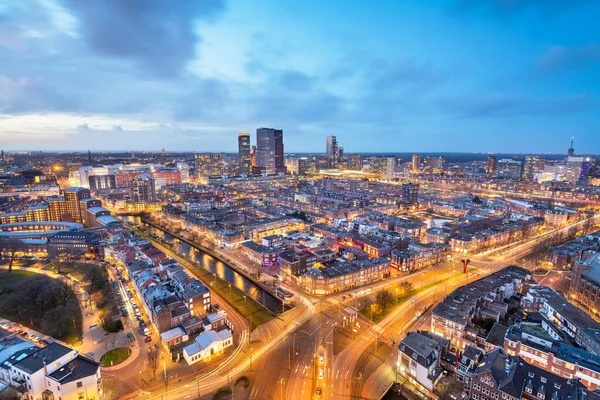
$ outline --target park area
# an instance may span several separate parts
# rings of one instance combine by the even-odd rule
[[[70,344],[74,344],[82,338],[82,316],[75,290],[69,283],[33,272],[21,270],[14,270],[10,272],[3,269],[0,273],[0,316]]]
[[[108,277],[108,273],[104,267],[93,263],[77,262],[73,262],[66,260],[56,260],[42,268],[56,273],[68,276],[80,282],[87,294],[84,306],[86,312],[94,313],[96,309],[99,311],[98,318],[98,322],[106,332],[117,332],[123,329],[122,323],[118,317],[119,313],[117,303],[115,290]]]

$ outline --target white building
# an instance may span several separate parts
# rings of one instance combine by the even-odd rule
[[[428,390],[432,391],[442,375],[443,371],[439,363],[440,358],[442,351],[446,349],[448,345],[448,340],[433,334],[427,335],[420,332],[409,332],[398,346],[398,363],[399,373],[403,376],[411,378]]]
[[[194,341],[194,343],[188,346],[183,349],[183,356],[187,363],[191,365],[201,361],[209,362],[213,355],[223,354],[225,348],[233,345],[233,339],[231,331],[227,329],[219,331],[209,330],[201,333]]]
[[[55,342],[14,362],[11,366],[11,385],[24,394],[23,398],[29,400],[100,400],[102,393],[102,384],[99,364],[91,360],[79,356],[77,351]]]

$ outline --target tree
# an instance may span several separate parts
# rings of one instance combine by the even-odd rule
[[[150,346],[148,349],[148,364],[153,374],[153,377],[155,380],[156,376],[156,372],[158,368],[159,362],[159,354],[160,352],[158,347],[155,343],[154,346]]]
[[[409,293],[414,290],[414,285],[410,282],[406,281],[400,283],[399,286],[401,293],[398,294],[403,295]]]
[[[43,314],[41,325],[43,331],[49,335],[55,337],[62,337],[72,329],[75,329],[74,322],[75,310],[71,307],[59,306],[49,310]]]
[[[66,306],[69,301],[76,298],[75,287],[72,283],[60,280],[57,280],[53,292],[53,294],[57,304],[61,306]]]
[[[24,247],[24,243],[22,240],[18,239],[7,238],[0,241],[0,258],[8,258],[9,263],[8,268],[8,273],[12,272],[13,264],[15,259],[17,255]]]
[[[106,284],[106,280],[102,268],[96,265],[89,265],[85,272],[85,279],[89,282],[90,286],[90,292],[94,292],[97,290],[102,290]]]
[[[376,297],[376,303],[378,304],[382,311],[382,313],[385,313],[388,307],[392,305],[394,301],[394,296],[389,290],[385,289],[382,289],[377,292]]]
[[[65,252],[63,252],[56,255],[53,260],[56,265],[57,272],[61,274],[61,269],[62,265],[67,263],[71,261],[72,257],[73,257],[71,253]]]

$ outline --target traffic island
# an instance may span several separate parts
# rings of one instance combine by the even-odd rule
[[[107,352],[101,357],[99,362],[101,366],[106,368],[116,366],[122,363],[128,359],[132,353],[131,349],[123,347],[115,348]]]

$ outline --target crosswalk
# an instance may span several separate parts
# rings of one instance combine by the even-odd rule
[[[375,331],[380,334],[383,334],[384,330],[383,328],[378,325],[374,325],[370,328],[373,329]]]

